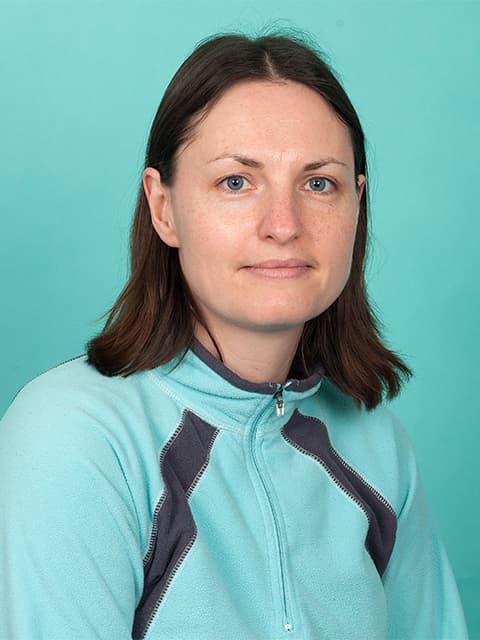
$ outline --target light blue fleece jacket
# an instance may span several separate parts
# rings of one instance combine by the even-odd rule
[[[384,405],[371,412],[361,411],[320,371],[303,380],[290,380],[283,385],[250,383],[236,376],[196,343],[176,369],[170,364],[126,377],[103,377],[81,357],[50,370],[29,383],[16,398],[0,424],[0,636],[1,640],[318,640],[433,639],[463,640],[467,635],[460,599],[447,557],[429,512],[411,446],[403,428]]]

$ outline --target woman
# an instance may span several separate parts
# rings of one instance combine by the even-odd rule
[[[462,607],[445,551],[431,521],[411,448],[403,428],[381,401],[395,396],[410,369],[381,342],[365,291],[364,262],[367,234],[367,173],[363,132],[354,108],[330,69],[312,49],[292,39],[275,35],[253,40],[235,34],[207,40],[184,62],[165,92],[151,130],[132,233],[130,280],[113,308],[103,332],[89,344],[88,354],[47,372],[25,387],[7,413],[0,433],[3,497],[1,638],[135,638],[176,640],[318,638],[466,638]]]

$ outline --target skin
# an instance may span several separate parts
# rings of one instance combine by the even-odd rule
[[[285,382],[299,341],[304,323],[325,311],[341,293],[349,277],[364,176],[355,176],[353,150],[348,130],[321,96],[306,86],[295,82],[247,81],[233,86],[209,109],[206,116],[196,127],[193,137],[179,150],[176,176],[170,188],[163,184],[158,171],[150,167],[144,171],[143,182],[155,230],[166,244],[178,248],[181,267],[195,299],[211,331],[221,347],[225,364],[243,378],[256,382]],[[213,354],[217,355],[205,330],[198,324],[195,335]],[[307,166],[325,159],[338,160],[315,168]]]

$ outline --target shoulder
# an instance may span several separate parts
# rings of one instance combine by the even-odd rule
[[[126,378],[104,376],[88,364],[83,356],[53,368],[32,380],[19,392],[0,422],[0,483],[4,489],[0,504],[11,512],[13,519],[19,519],[22,512],[33,513],[39,504],[49,512],[52,519],[77,518],[77,509],[88,509],[100,515],[107,508],[122,516],[132,530],[141,530],[143,548],[147,539],[148,513],[160,490],[157,469],[157,443],[152,433],[152,422],[149,411],[149,372],[134,374]]]
[[[76,453],[90,449],[98,451],[99,440],[108,440],[104,426],[115,424],[115,413],[120,403],[125,402],[123,390],[132,384],[120,380],[106,378],[87,363],[85,357],[81,356],[52,368],[33,379],[21,389],[7,410],[0,423],[0,454],[7,455],[17,452],[22,458],[43,452],[50,452],[51,461],[56,451],[60,455],[74,457]]]
[[[21,408],[26,409],[31,403],[35,403],[35,409],[38,409],[37,401],[43,407],[46,393],[50,398],[53,394],[58,398],[67,391],[71,392],[71,383],[75,381],[75,387],[79,387],[83,382],[88,384],[88,380],[98,380],[101,375],[87,364],[85,355],[79,356],[58,364],[46,370],[24,384],[17,393],[7,410],[5,416],[12,412]]]
[[[103,375],[87,362],[86,356],[80,356],[49,369],[26,384],[19,392],[7,410],[1,422],[0,435],[11,423],[18,430],[35,427],[35,433],[54,429],[60,438],[62,432],[81,429],[85,437],[91,429],[111,430],[117,425],[124,425],[132,421],[138,421],[145,413],[145,397],[152,385],[149,372],[139,372],[127,377],[117,376],[110,377]]]
[[[352,398],[343,393],[333,382],[326,378],[320,389],[316,399],[318,409],[330,423],[330,430],[337,439],[344,441],[347,446],[352,441],[356,446],[359,441],[365,442],[368,447],[374,447],[377,452],[387,455],[395,452],[400,455],[411,453],[411,444],[407,432],[399,419],[389,405],[384,402],[380,404],[374,409],[369,411],[364,408],[358,409]]]
[[[2,469],[2,477],[9,471],[11,480],[22,477],[33,481],[39,475],[50,473],[84,476],[86,468],[102,468],[113,475],[121,472],[128,451],[140,444],[139,438],[148,443],[148,434],[142,424],[148,426],[148,422],[141,414],[145,414],[140,387],[145,384],[145,376],[139,375],[128,378],[104,376],[88,364],[82,356],[57,366],[38,376],[23,387],[7,410],[0,423],[0,465]]]
[[[120,466],[123,473],[135,482],[138,491],[143,492],[142,481],[146,469],[155,475],[157,451],[161,449],[178,423],[182,408],[174,403],[156,383],[151,371],[140,371],[128,376],[104,376],[88,363],[84,355],[57,366],[36,377],[22,388],[13,401],[0,422],[0,463],[11,455],[17,458],[11,461],[26,470],[41,451],[46,465],[54,464],[59,467],[68,461],[81,467],[87,461],[92,465],[116,470]]]

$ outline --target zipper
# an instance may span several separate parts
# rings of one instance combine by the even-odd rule
[[[274,526],[275,537],[280,569],[280,582],[281,598],[283,613],[283,627],[284,631],[291,631],[293,626],[290,617],[287,602],[285,584],[285,570],[278,522],[267,487],[261,475],[255,452],[255,433],[259,422],[268,409],[268,405],[259,415],[252,426],[249,436],[249,447],[251,454],[254,467],[267,500]],[[284,406],[283,391],[287,385],[279,385],[273,397],[275,401],[276,414],[279,418],[284,415]]]
[[[276,413],[277,417],[283,417],[284,415],[284,406],[283,393],[284,387],[285,386],[281,385],[280,386],[274,395],[274,398],[276,402]]]

